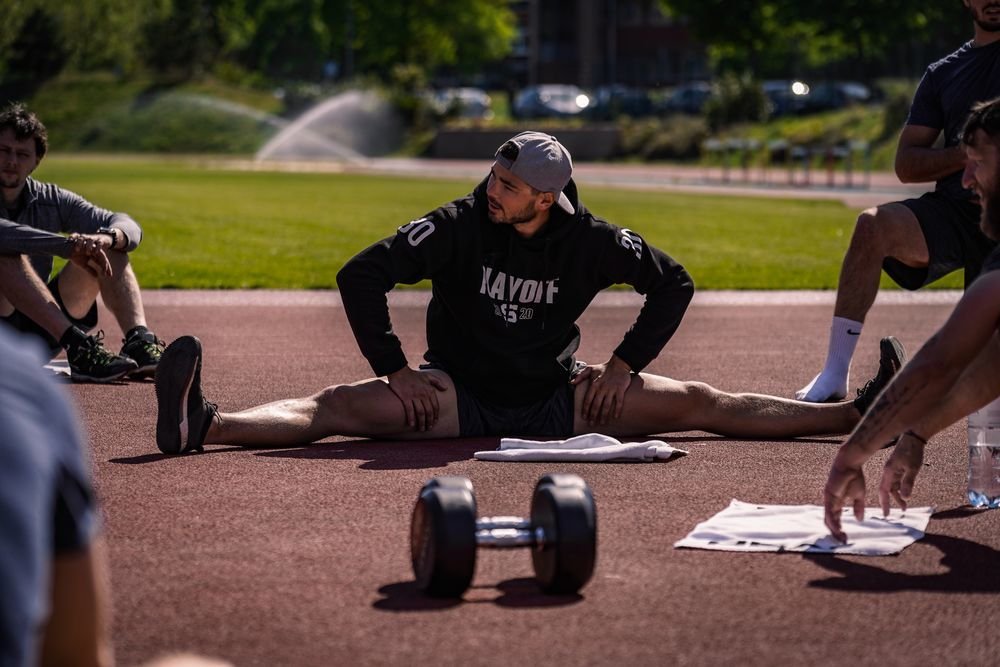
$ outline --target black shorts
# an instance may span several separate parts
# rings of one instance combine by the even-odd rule
[[[51,355],[55,356],[62,350],[59,342],[35,322],[19,311],[15,310],[9,315],[0,319],[19,331],[39,336],[48,347]],[[98,319],[98,312],[96,300],[83,318],[76,318],[70,315],[67,311],[59,291],[57,275],[48,282],[48,288],[63,313],[71,323],[85,332],[89,331],[97,325]]]
[[[910,267],[893,258],[886,258],[883,263],[883,269],[900,286],[909,290],[915,290],[929,284],[958,269],[964,269],[966,288],[979,273],[983,262],[997,244],[985,236],[980,229],[980,207],[972,201],[956,199],[935,191],[926,193],[920,197],[899,202],[911,210],[918,220],[929,251],[929,265],[925,268]]]
[[[499,436],[503,437],[516,436],[531,437],[564,438],[572,436],[574,431],[574,386],[568,382],[563,386],[558,388],[548,397],[530,405],[513,407],[502,406],[482,400],[461,383],[440,363],[424,363],[419,368],[441,370],[449,374],[455,387],[459,420],[459,437]]]

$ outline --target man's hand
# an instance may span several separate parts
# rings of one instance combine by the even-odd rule
[[[919,472],[923,462],[925,444],[920,438],[908,433],[900,436],[892,453],[885,463],[880,482],[879,491],[880,503],[884,516],[888,516],[890,509],[890,497],[896,501],[904,511],[907,507],[907,500],[911,495],[916,477]]]
[[[631,382],[631,369],[626,363],[613,354],[611,359],[605,364],[587,366],[571,378],[571,384],[577,385],[590,378],[590,384],[583,399],[582,416],[586,422],[602,424],[621,418],[626,392]]]
[[[403,368],[387,376],[389,387],[402,403],[404,408],[407,426],[419,431],[429,431],[436,423],[439,416],[439,404],[437,393],[448,390],[446,386],[436,374],[417,371],[405,365]]]
[[[109,240],[105,235],[87,235],[73,234],[68,237],[71,244],[70,261],[84,269],[96,277],[100,274],[111,276],[113,272],[111,265],[104,248]]]
[[[856,459],[848,449],[848,445],[844,445],[840,449],[831,469],[824,491],[824,521],[835,539],[843,543],[847,543],[847,537],[841,526],[841,516],[843,508],[850,503],[853,507],[855,517],[859,522],[864,520],[865,500],[865,480],[862,468],[863,461],[854,463],[850,459]]]

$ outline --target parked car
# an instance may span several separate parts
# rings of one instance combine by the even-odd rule
[[[647,91],[618,84],[613,84],[599,87],[595,90],[592,102],[588,107],[588,116],[600,120],[611,120],[619,116],[642,117],[654,113],[653,102]]]
[[[442,115],[453,115],[464,118],[488,119],[493,118],[492,101],[488,93],[481,89],[473,87],[458,87],[439,90],[432,93],[430,100],[432,106],[436,112]]]
[[[712,86],[707,82],[699,81],[677,86],[667,99],[664,105],[664,112],[683,113],[693,115],[700,115],[706,103],[712,94]]]
[[[544,84],[526,88],[519,92],[513,103],[512,110],[512,115],[516,118],[570,117],[579,115],[591,105],[591,99],[582,89],[574,85],[564,84]]]
[[[768,98],[771,107],[770,116],[778,116],[800,114],[808,108],[808,101],[811,90],[809,85],[801,81],[795,80],[770,80],[762,82],[763,92]]]
[[[872,91],[862,83],[843,81],[834,81],[821,83],[811,88],[806,107],[810,111],[818,111],[838,109],[854,104],[863,104],[873,101]]]

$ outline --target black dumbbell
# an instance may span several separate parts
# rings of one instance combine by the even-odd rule
[[[474,573],[477,547],[490,548],[530,547],[537,581],[546,593],[571,594],[577,592],[592,576],[596,558],[596,508],[590,489],[579,476],[570,474],[548,474],[538,480],[532,498],[530,520],[519,517],[492,517],[477,519],[477,508],[471,481],[465,477],[449,476],[433,478],[423,487],[414,508],[411,525],[411,559],[418,587],[427,594],[439,597],[459,597],[470,586]]]

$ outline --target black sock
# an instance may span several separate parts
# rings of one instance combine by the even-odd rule
[[[59,340],[59,345],[67,351],[77,348],[81,343],[85,342],[88,338],[87,334],[75,326],[70,326]]]

